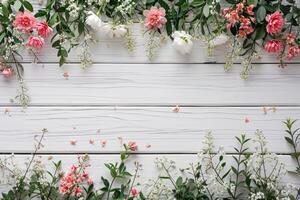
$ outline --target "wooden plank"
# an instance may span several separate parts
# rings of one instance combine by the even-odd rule
[[[9,108],[10,113],[0,115],[0,152],[15,152],[24,153],[33,151],[34,140],[34,136],[39,135],[42,128],[47,128],[49,132],[46,135],[43,143],[45,146],[41,151],[47,153],[78,153],[82,152],[99,153],[104,153],[119,152],[121,147],[119,137],[121,137],[125,143],[129,141],[136,141],[139,145],[139,152],[144,153],[197,153],[202,147],[203,138],[207,130],[211,130],[215,138],[216,145],[223,145],[227,152],[233,152],[233,148],[236,144],[234,137],[244,133],[252,137],[257,128],[263,130],[269,142],[268,146],[271,151],[279,153],[287,153],[292,151],[284,139],[284,132],[285,128],[282,123],[286,118],[291,117],[295,119],[300,119],[300,107],[278,107],[276,112],[270,111],[265,115],[261,107],[182,107],[179,113],[172,112],[173,107],[29,107],[24,113],[17,107]],[[74,146],[70,144],[70,140],[76,140],[77,144]],[[107,141],[105,148],[101,147],[101,141]],[[95,141],[94,145],[90,144],[89,140]],[[247,116],[249,123],[244,122]]]
[[[208,56],[206,44],[198,40],[194,40],[194,46],[192,52],[188,55],[181,55],[173,47],[171,39],[167,38],[165,43],[158,49],[156,57],[150,61],[145,52],[145,47],[147,44],[148,38],[146,32],[142,24],[132,24],[133,39],[134,38],[136,47],[134,52],[129,52],[125,46],[125,42],[124,39],[120,39],[97,36],[99,42],[91,45],[91,51],[94,62],[99,63],[205,63],[210,62],[225,63],[226,61],[225,57],[227,52],[224,50],[229,48],[225,44],[215,48],[212,56]],[[44,48],[37,54],[41,62],[58,62],[58,59],[56,50],[52,48],[48,41]],[[254,62],[261,63],[279,63],[275,55],[269,54],[262,50],[261,50],[263,57]],[[68,61],[75,62],[79,62],[79,58],[78,54],[81,50],[75,49],[69,56]],[[31,62],[33,58],[32,54],[28,51],[24,51],[23,56],[25,62]],[[293,60],[292,62],[300,62],[299,56],[298,58]],[[240,63],[240,60],[236,61]]]
[[[142,165],[142,169],[139,174],[137,181],[143,185],[150,179],[156,179],[160,172],[156,167],[154,162],[157,157],[165,157],[171,160],[175,161],[177,168],[179,168],[173,172],[174,177],[182,175],[178,169],[181,169],[188,168],[190,163],[196,163],[198,160],[196,155],[156,155],[136,155],[132,156],[132,158],[128,160],[128,170],[133,171],[134,167],[133,162],[137,161]],[[90,160],[91,166],[88,171],[93,179],[98,186],[101,176],[110,177],[109,174],[104,165],[104,163],[115,162],[119,160],[119,156],[115,155],[90,155]],[[47,170],[52,170],[52,161],[56,161],[63,160],[63,169],[67,171],[72,164],[76,164],[77,155],[50,155],[54,157],[50,162],[48,159],[49,155],[44,155],[40,158],[45,164]],[[281,162],[285,163],[287,170],[295,170],[296,164],[289,156],[284,155],[280,155],[279,158]],[[300,180],[295,175],[288,174],[283,178],[283,183],[291,183],[296,185],[300,185]],[[18,166],[25,167],[24,162],[29,156],[27,155],[15,155],[15,160]],[[232,164],[233,160],[231,155],[226,155],[225,159],[228,163],[226,164]],[[1,156],[2,159],[5,156]],[[6,188],[3,185],[2,188]]]
[[[29,93],[32,98],[32,105],[143,105],[188,105],[209,106],[224,105],[228,106],[232,105],[236,106],[277,105],[300,105],[300,93],[290,91],[298,91],[300,83],[300,67],[296,64],[291,65],[286,69],[281,69],[273,64],[256,65],[257,69],[247,81],[241,80],[239,76],[239,67],[237,67],[230,73],[225,73],[221,65],[219,64],[210,65],[206,64],[157,64],[153,65],[143,64],[98,64],[85,71],[81,70],[78,64],[73,64],[60,68],[55,64],[47,64],[43,66],[27,64],[25,66],[25,80],[29,89]],[[0,75],[0,104],[5,104],[9,103],[9,99],[15,97],[17,85],[17,80],[8,80]],[[69,72],[70,77],[67,81],[63,76],[63,72]]]

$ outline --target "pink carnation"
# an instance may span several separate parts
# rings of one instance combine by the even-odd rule
[[[162,27],[167,21],[167,19],[165,17],[165,9],[163,8],[151,7],[151,9],[149,10],[145,10],[144,13],[143,13],[146,18],[145,23],[145,27],[148,29],[158,29],[162,28]]]
[[[288,49],[287,55],[287,59],[289,59],[289,60],[294,58],[295,57],[300,53],[300,49],[299,46],[290,46]]]
[[[3,68],[2,75],[7,78],[8,78],[12,77],[14,73],[12,68],[5,68],[4,70]]]
[[[25,12],[18,12],[13,23],[13,26],[18,30],[22,32],[27,33],[31,32],[36,26],[37,22],[35,18],[31,13]]]
[[[38,22],[36,26],[38,33],[41,37],[46,38],[53,32],[53,29],[51,27],[50,28],[46,22]]]
[[[137,189],[136,188],[132,188],[130,192],[133,197],[137,197],[139,193]]]
[[[131,151],[137,151],[138,150],[138,146],[136,142],[132,142],[132,141],[128,143],[128,146]]]
[[[26,46],[38,49],[42,48],[44,44],[44,39],[40,37],[32,36],[30,36],[26,44]]]
[[[270,53],[275,53],[279,52],[282,48],[282,42],[278,40],[271,40],[267,42],[264,47],[265,50]]]
[[[284,25],[284,21],[282,13],[278,11],[276,11],[276,12],[270,15],[268,15],[266,16],[266,20],[268,23],[266,29],[269,34],[275,34],[279,33],[282,29]]]

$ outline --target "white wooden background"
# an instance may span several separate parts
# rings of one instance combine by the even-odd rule
[[[223,145],[228,153],[232,153],[235,142],[234,137],[244,133],[251,137],[256,129],[262,129],[267,137],[269,150],[277,153],[290,169],[294,168],[295,164],[288,155],[291,150],[284,140],[284,127],[281,122],[289,117],[300,119],[300,74],[299,59],[284,69],[279,69],[275,57],[265,55],[255,64],[256,68],[247,81],[241,80],[239,74],[241,69],[240,64],[236,64],[232,71],[225,73],[223,67],[225,46],[217,47],[213,57],[206,56],[206,50],[200,42],[196,42],[193,53],[186,57],[179,55],[169,42],[160,49],[157,57],[151,63],[145,55],[143,31],[140,25],[133,25],[137,46],[135,53],[128,53],[121,40],[104,39],[92,49],[95,63],[92,67],[81,71],[76,52],[69,56],[69,63],[62,68],[58,68],[56,51],[47,46],[39,55],[41,64],[31,64],[32,56],[24,52],[25,79],[33,102],[24,112],[17,104],[10,104],[9,99],[14,97],[18,81],[0,77],[0,105],[1,109],[0,122],[0,153],[4,156],[14,153],[20,164],[33,152],[34,136],[39,134],[44,127],[50,131],[45,135],[44,147],[40,152],[46,161],[49,155],[53,155],[55,160],[61,159],[66,162],[65,167],[74,162],[77,154],[90,153],[93,165],[91,173],[98,178],[104,170],[103,162],[115,160],[120,149],[120,136],[124,142],[135,141],[139,144],[139,152],[132,158],[143,163],[142,181],[157,174],[153,161],[158,156],[166,156],[176,161],[179,167],[183,167],[196,160],[196,154],[201,148],[202,140],[206,130],[212,130],[217,145]],[[270,111],[265,115],[262,106],[276,107],[276,112]],[[176,113],[172,111],[176,105],[180,105],[180,112]],[[288,177],[290,182],[300,183],[298,179]],[[77,144],[73,146],[69,144],[69,140],[77,140]],[[102,140],[108,140],[105,147],[100,146]],[[67,71],[70,76],[67,81],[63,75]],[[95,140],[95,145],[90,144],[88,140]],[[245,118],[249,119],[250,123],[245,123]],[[4,112],[8,109],[9,113]]]

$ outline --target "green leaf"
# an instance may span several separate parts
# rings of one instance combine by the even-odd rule
[[[203,15],[206,17],[208,17],[210,13],[210,9],[208,4],[206,4],[203,9]]]
[[[27,1],[23,1],[22,3],[23,5],[28,11],[33,12],[33,7],[31,3]]]
[[[266,8],[264,6],[260,6],[257,11],[256,14],[257,20],[260,22],[264,21],[264,20],[266,16]]]

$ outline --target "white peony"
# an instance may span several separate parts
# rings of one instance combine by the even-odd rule
[[[217,46],[225,44],[229,39],[229,38],[230,37],[225,34],[221,34],[219,35],[210,41],[210,44],[214,46]]]
[[[94,31],[100,31],[102,27],[103,23],[101,19],[95,14],[91,11],[89,11],[88,14],[88,16],[86,20],[86,24],[90,26]]]
[[[120,38],[125,37],[126,33],[127,35],[128,29],[126,25],[117,25],[115,26],[111,24],[107,23],[105,23],[102,27],[102,29],[106,35],[110,37],[111,38]]]
[[[176,31],[172,34],[173,40],[173,45],[177,51],[181,53],[182,54],[186,54],[190,53],[193,47],[193,43],[192,39],[193,39],[191,35],[190,35],[184,31]]]

